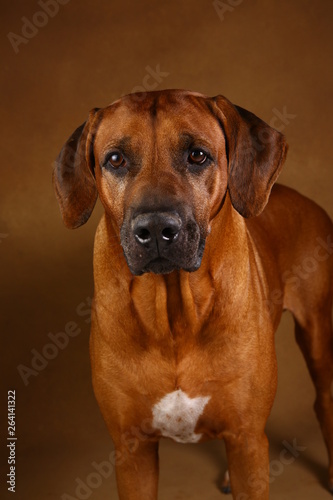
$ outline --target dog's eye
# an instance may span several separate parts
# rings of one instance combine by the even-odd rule
[[[117,152],[114,152],[108,157],[107,166],[111,166],[111,168],[116,169],[123,167],[126,165],[126,162],[122,154]]]
[[[207,159],[207,154],[203,151],[199,149],[195,149],[191,151],[191,152],[188,159],[190,163],[194,164],[201,165],[205,163]]]

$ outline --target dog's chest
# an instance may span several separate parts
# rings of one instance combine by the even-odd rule
[[[165,395],[162,399],[155,404],[152,410],[153,416],[153,427],[160,432],[162,436],[171,438],[177,442],[186,443],[194,443],[199,441],[203,434],[196,433],[195,429],[200,417],[203,413],[206,406],[211,396],[200,396],[191,398],[184,392],[179,389]]]

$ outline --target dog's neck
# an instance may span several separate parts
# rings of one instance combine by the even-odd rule
[[[206,241],[206,246],[201,266],[196,272],[176,271],[166,275],[158,275],[147,273],[140,276],[133,276],[127,266],[113,223],[104,216],[101,221],[96,234],[94,267],[95,293],[99,295],[99,303],[103,302],[102,296],[113,297],[115,288],[119,295],[113,300],[123,303],[123,307],[134,308],[145,330],[155,336],[173,335],[177,336],[177,332],[185,331],[196,334],[212,312],[213,307],[223,307],[228,304],[229,311],[233,309],[237,312],[239,297],[244,301],[249,283],[250,266],[249,266],[251,250],[244,219],[233,209],[228,195],[221,211],[211,222],[212,230]]]

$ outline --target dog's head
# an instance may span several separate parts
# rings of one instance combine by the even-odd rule
[[[199,268],[211,222],[220,210],[228,190],[233,207],[244,217],[257,216],[265,207],[272,187],[282,167],[287,148],[284,136],[251,113],[232,104],[222,96],[210,98],[197,93],[175,90],[128,95],[105,108],[92,110],[87,121],[74,132],[61,150],[54,169],[54,184],[65,224],[70,228],[78,227],[87,221],[94,207],[98,194],[113,225],[117,228],[127,263],[132,273],[138,276],[144,272],[167,273],[179,268],[193,272]]]

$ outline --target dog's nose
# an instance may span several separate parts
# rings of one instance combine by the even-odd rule
[[[132,221],[132,230],[137,241],[142,245],[149,247],[158,246],[158,248],[164,247],[174,242],[178,237],[182,224],[181,219],[177,213],[161,212],[162,213],[155,212],[151,213],[138,214]]]

